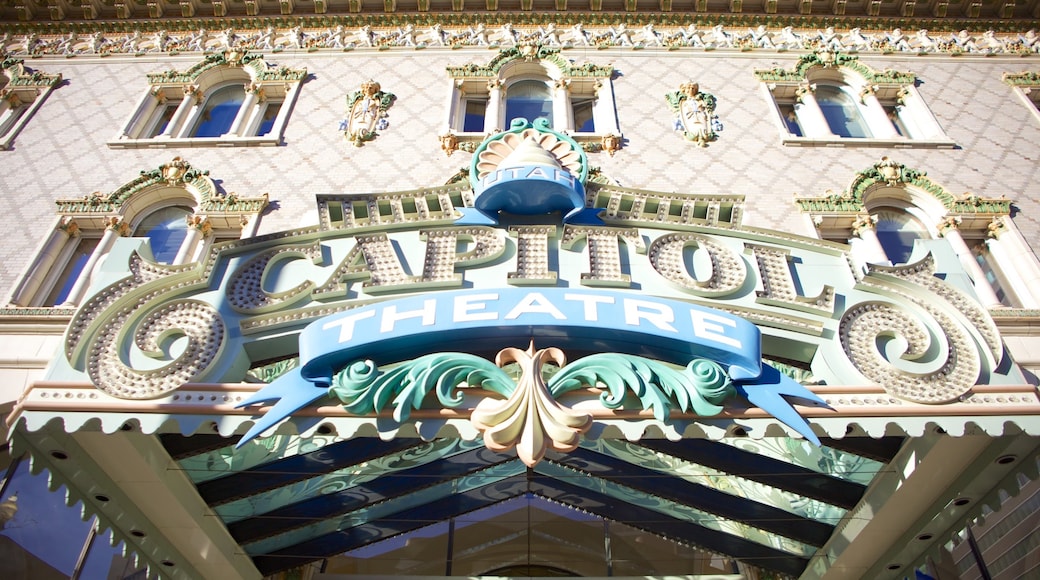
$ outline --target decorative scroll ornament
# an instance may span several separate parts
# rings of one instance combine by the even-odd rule
[[[912,310],[882,301],[868,301],[850,308],[842,317],[839,330],[842,345],[848,358],[863,375],[881,385],[891,394],[910,401],[935,404],[951,402],[966,394],[976,383],[984,367],[994,368],[1001,355],[1000,338],[995,325],[978,304],[935,276],[934,261],[930,255],[916,263],[893,267],[871,265],[871,275],[862,280],[863,286],[900,294],[917,308]],[[928,299],[903,291],[901,285],[888,282],[885,278],[919,283],[934,292]],[[979,338],[973,338],[967,327],[956,320],[960,317],[970,320]]]
[[[676,116],[674,127],[676,131],[682,131],[683,135],[687,140],[695,142],[699,147],[707,147],[708,143],[718,139],[718,133],[722,131],[723,127],[716,113],[716,98],[710,93],[700,92],[698,84],[691,81],[681,85],[679,91],[672,92],[665,95],[668,104]]]
[[[565,393],[592,386],[606,388],[599,401],[606,409],[621,409],[627,395],[632,395],[661,422],[667,421],[673,409],[705,417],[717,415],[724,409],[723,403],[738,394],[774,413],[781,393],[811,399],[812,394],[804,390],[766,393],[771,390],[735,383],[718,362],[697,358],[682,369],[638,356],[613,353],[590,355],[568,365],[562,349],[554,348],[536,350],[533,341],[526,351],[510,347],[499,351],[494,364],[482,358],[459,352],[430,354],[402,364],[384,372],[368,359],[350,362],[334,376],[328,393],[341,401],[346,411],[356,415],[378,414],[391,407],[394,420],[400,423],[409,420],[412,411],[422,408],[428,395],[434,391],[438,404],[452,409],[465,402],[461,389],[481,388],[506,398],[483,398],[471,412],[470,421],[483,436],[486,447],[499,452],[515,447],[519,458],[530,467],[538,463],[549,448],[562,452],[573,451],[592,424],[592,416],[561,405],[557,399]],[[521,369],[516,383],[501,367],[516,362]],[[546,382],[543,366],[550,362],[562,368]],[[779,374],[771,368],[764,376]]]
[[[516,446],[518,456],[527,466],[533,466],[542,458],[549,447],[562,452],[574,451],[580,441],[580,435],[592,426],[592,417],[561,406],[551,395],[543,379],[541,366],[546,362],[554,362],[562,367],[567,363],[563,352],[556,348],[536,350],[533,341],[527,351],[509,347],[497,353],[496,362],[500,367],[509,362],[517,362],[522,370],[518,385],[506,401],[484,399],[472,413],[470,420],[477,429],[483,432],[485,446],[494,451],[502,451]]]
[[[608,409],[618,408],[631,395],[659,421],[667,421],[673,408],[703,416],[718,415],[726,398],[738,394],[816,444],[818,440],[809,424],[785,397],[794,397],[804,404],[827,405],[822,399],[762,361],[759,329],[744,318],[689,303],[657,298],[635,297],[604,291],[542,288],[537,290],[501,289],[494,296],[464,291],[438,293],[376,303],[325,317],[308,325],[300,335],[301,364],[236,406],[246,407],[265,402],[274,403],[243,436],[240,446],[304,407],[331,393],[353,414],[381,413],[392,406],[394,420],[406,422],[412,411],[434,403],[426,396],[436,389],[436,400],[444,407],[458,407],[466,400],[458,390],[479,387],[509,400],[471,405],[473,425],[486,433],[493,448],[520,444],[532,462],[549,446],[565,450],[583,430],[588,418],[558,407],[557,396],[586,386],[607,389],[600,402]],[[555,342],[562,348],[526,353],[505,347],[497,362],[519,362],[523,370],[519,388],[508,373],[485,359],[464,353],[425,354],[443,344],[480,344],[489,349],[541,337]],[[590,341],[608,337],[611,352],[582,358],[545,381],[541,371],[544,362],[564,363],[563,348],[587,349]],[[652,308],[672,322],[661,327],[644,317],[626,323],[624,313],[636,308]],[[371,352],[395,353],[400,361],[384,372],[367,359]],[[398,317],[402,312],[423,312],[422,317]],[[488,394],[470,389],[470,398]],[[654,360],[626,353],[654,356]]]
[[[346,138],[356,146],[362,146],[364,142],[374,139],[377,135],[376,131],[384,130],[389,126],[387,110],[392,106],[396,99],[395,95],[382,91],[380,84],[373,80],[368,80],[362,84],[361,89],[352,93],[347,97],[348,111],[348,118],[341,122],[341,129],[344,133]]]

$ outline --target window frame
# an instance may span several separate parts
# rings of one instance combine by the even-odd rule
[[[62,82],[62,76],[58,74],[45,74],[25,67],[22,60],[6,59],[0,67],[0,151],[12,149],[14,140],[40,108],[53,89]]]
[[[856,56],[838,52],[818,51],[801,57],[793,69],[776,68],[754,71],[761,82],[763,95],[772,106],[774,123],[784,146],[849,146],[923,148],[952,148],[957,145],[944,131],[916,88],[917,78],[912,72],[878,71],[858,61]],[[869,136],[855,137],[835,134],[815,96],[821,87],[834,88],[849,98]],[[794,132],[785,113],[786,108],[794,112],[801,135]]]
[[[464,142],[480,142],[488,135],[508,129],[506,106],[510,86],[526,81],[538,81],[546,83],[552,103],[552,128],[573,138],[579,142],[598,142],[608,135],[620,135],[612,83],[615,72],[612,66],[599,66],[588,63],[578,66],[560,56],[559,48],[542,46],[535,55],[525,55],[524,49],[531,47],[513,47],[503,50],[486,66],[448,67],[451,87],[445,130]],[[468,104],[484,102],[484,122],[481,131],[465,130],[477,124],[467,120]],[[580,131],[575,122],[575,105],[590,106],[593,131]]]
[[[163,267],[178,268],[207,257],[214,243],[255,235],[260,214],[268,204],[268,197],[234,197],[221,193],[207,172],[196,169],[178,156],[154,170],[141,172],[141,176],[109,194],[97,192],[78,199],[57,199],[58,215],[54,227],[41,243],[10,294],[9,303],[18,307],[71,307],[81,303],[95,278],[100,265],[118,237],[131,237],[147,217],[168,207],[180,206],[190,208],[188,228],[189,234],[181,241],[174,259]],[[89,257],[76,274],[69,274],[68,268],[73,265],[80,245],[91,238],[96,240]],[[57,304],[59,285],[68,285],[71,296]]]
[[[124,124],[120,134],[108,142],[110,148],[162,148],[174,146],[276,146],[282,144],[285,129],[301,86],[307,75],[306,69],[277,68],[265,62],[261,54],[230,50],[207,56],[203,61],[184,71],[167,71],[148,74],[149,86]],[[220,136],[198,137],[193,135],[211,97],[218,91],[237,84],[243,87],[245,96],[227,132]],[[266,112],[274,106],[279,107],[269,129],[264,135],[257,134],[264,124]],[[171,115],[163,131],[157,130],[166,114]]]
[[[796,202],[813,224],[820,239],[849,244],[854,261],[864,268],[871,264],[891,265],[892,261],[882,247],[880,240],[874,240],[888,261],[872,260],[870,236],[861,229],[875,230],[877,221],[876,213],[884,211],[902,212],[922,226],[924,231],[919,238],[934,243],[944,240],[959,259],[981,303],[990,307],[1019,305],[1033,298],[1020,296],[1006,278],[1005,265],[989,256],[995,223],[1013,237],[1021,237],[1010,218],[1012,200],[1005,198],[987,199],[969,195],[955,195],[928,178],[925,173],[883,157],[871,167],[859,171],[844,191],[836,196],[829,191],[823,196],[797,197]],[[910,255],[909,261],[896,264],[912,263],[923,256],[919,253]],[[986,296],[990,290],[999,304],[992,304]],[[858,254],[853,241],[865,244]],[[1040,271],[1040,263],[1035,260],[1031,268]],[[974,261],[977,268],[970,267],[966,261]],[[979,287],[984,282],[989,288]]]

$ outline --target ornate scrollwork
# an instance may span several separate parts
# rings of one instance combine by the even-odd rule
[[[151,313],[140,322],[134,335],[134,345],[151,358],[161,358],[166,352],[165,344],[178,334],[186,337],[187,343],[182,352],[163,366],[153,370],[137,370],[130,367],[120,355],[123,330],[130,313],[112,318],[92,346],[87,371],[97,388],[113,396],[132,399],[151,398],[171,392],[200,374],[218,355],[224,343],[226,330],[217,310],[210,305],[200,301],[187,300],[167,303],[164,307]]]
[[[898,278],[923,283],[936,293],[927,297],[900,291],[897,286],[866,279],[865,284],[896,293],[916,306],[914,311],[881,301],[868,301],[851,308],[843,315],[839,328],[841,343],[848,357],[863,375],[883,386],[890,394],[919,403],[945,403],[955,401],[976,384],[982,370],[982,354],[988,352],[988,364],[992,366],[1000,355],[1000,342],[995,327],[985,314],[955,290],[932,276],[934,268],[930,257],[915,264],[897,267],[871,266],[871,274],[883,273]],[[966,328],[949,314],[952,309],[974,323],[987,349],[980,349]],[[916,312],[927,312],[928,319],[917,317]]]

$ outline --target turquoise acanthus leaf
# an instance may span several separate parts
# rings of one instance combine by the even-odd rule
[[[684,412],[691,411],[701,416],[715,416],[723,410],[721,403],[736,392],[730,379],[721,366],[707,359],[696,359],[690,362],[685,369],[679,370],[660,362],[636,356],[617,353],[605,353],[585,357],[566,366],[550,379],[548,386],[553,397],[586,386],[605,385],[607,390],[600,399],[605,408],[616,409],[622,405],[626,390],[630,390],[640,401],[644,409],[651,409],[655,418],[661,421],[667,420],[674,406]]]
[[[379,370],[372,360],[358,360],[348,365],[333,377],[328,393],[339,399],[347,411],[356,415],[381,412],[392,401],[394,420],[404,422],[409,418],[411,410],[420,408],[426,395],[435,388],[440,404],[454,408],[463,402],[463,396],[456,388],[461,384],[484,388],[508,398],[516,386],[507,373],[488,360],[465,353],[438,353],[424,356],[402,364],[386,372]]]

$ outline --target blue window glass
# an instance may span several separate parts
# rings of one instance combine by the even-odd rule
[[[63,272],[54,285],[43,305],[54,306],[63,304],[68,298],[70,292],[80,277],[84,274],[83,270],[99,242],[98,238],[85,238],[80,240],[73,254],[66,264]]]
[[[594,111],[595,100],[591,98],[576,98],[572,100],[572,107],[574,122],[574,129],[578,132],[595,132]]]
[[[873,137],[853,97],[841,88],[827,85],[820,85],[816,90],[815,97],[832,133],[841,137],[850,138],[868,138]]]
[[[208,98],[202,113],[191,136],[196,137],[218,137],[227,133],[231,126],[237,114],[244,102],[245,94],[244,86],[236,84],[223,87],[214,91]]]
[[[145,237],[149,239],[152,253],[157,262],[167,264],[172,263],[187,235],[187,223],[186,218],[193,212],[190,208],[182,206],[170,206],[156,211],[145,217],[139,224],[134,233],[134,237]]]
[[[552,101],[550,90],[544,81],[521,81],[511,85],[508,89],[506,101],[506,124],[509,125],[513,119],[522,118],[532,121],[537,118],[545,118],[549,120],[550,126],[553,124]]]
[[[282,107],[282,102],[269,102],[265,108],[256,132],[256,136],[264,136],[269,134],[273,128],[277,117]]]
[[[464,103],[464,109],[463,132],[484,132],[487,99],[467,99]]]
[[[91,523],[80,519],[81,506],[66,507],[64,488],[52,493],[47,488],[48,474],[31,475],[28,461],[21,461],[11,478],[3,489],[0,504],[0,578],[15,580],[36,580],[67,579],[72,575],[78,559],[91,528]]]
[[[890,261],[894,264],[905,263],[909,261],[913,248],[915,240],[928,237],[927,229],[917,220],[911,216],[899,210],[882,210],[877,213],[878,221],[876,225],[877,237]]]

